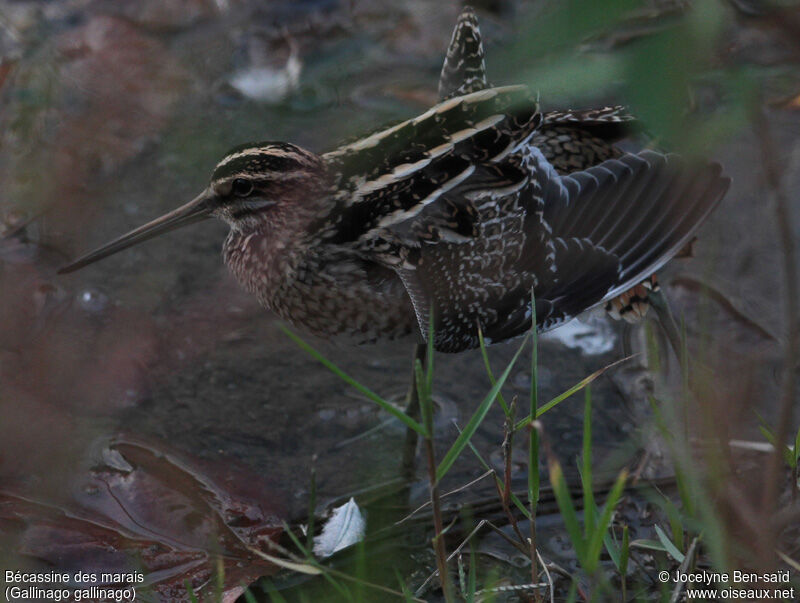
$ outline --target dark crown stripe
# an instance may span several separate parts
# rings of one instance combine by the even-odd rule
[[[212,176],[212,182],[218,182],[236,176],[251,174],[255,175],[272,172],[289,172],[306,167],[312,169],[319,166],[319,160],[312,154],[291,144],[283,143],[266,142],[262,143],[242,145],[231,150],[217,165]]]

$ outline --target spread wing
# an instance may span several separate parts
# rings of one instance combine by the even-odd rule
[[[444,101],[423,114],[323,155],[330,177],[332,202],[312,230],[315,242],[395,270],[412,300],[421,331],[425,335],[431,310],[435,317],[435,347],[442,351],[458,351],[477,346],[479,326],[489,340],[501,341],[530,329],[532,289],[537,301],[537,327],[549,329],[635,285],[669,260],[686,242],[725,193],[729,183],[716,164],[690,164],[676,156],[648,152],[623,155],[599,137],[601,129],[622,119],[617,109],[577,118],[571,113],[551,118],[551,126],[576,129],[612,148],[611,158],[584,156],[582,169],[562,171],[547,158],[553,147],[537,148],[533,141],[542,117],[524,86],[485,89]]]
[[[580,172],[561,177],[538,149],[530,146],[507,161],[523,174],[523,184],[510,192],[506,180],[478,166],[479,183],[453,188],[443,201],[407,222],[387,225],[385,238],[396,237],[395,248],[405,261],[394,266],[413,301],[422,333],[426,330],[431,309],[435,317],[435,345],[438,350],[454,352],[477,346],[478,325],[489,340],[499,341],[521,334],[531,327],[531,289],[537,300],[537,327],[550,329],[636,284],[671,258],[684,244],[721,199],[730,184],[717,164],[691,164],[677,156],[646,152],[621,156]],[[438,231],[438,236],[418,237],[416,233]]]
[[[659,268],[681,248],[725,194],[729,184],[717,164],[690,164],[678,157],[650,152],[624,154],[613,144],[630,133],[636,122],[619,106],[586,111],[553,111],[540,118],[524,87],[487,88],[483,48],[476,15],[466,8],[456,24],[441,74],[439,92],[443,102],[421,116],[355,142],[324,156],[333,180],[334,203],[317,239],[395,270],[411,298],[423,336],[434,313],[436,349],[453,352],[477,346],[479,327],[489,340],[500,341],[524,333],[531,325],[531,291],[535,292],[538,328],[549,329],[633,286]]]

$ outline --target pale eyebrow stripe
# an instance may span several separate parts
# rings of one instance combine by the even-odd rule
[[[247,157],[251,157],[255,158],[268,156],[281,157],[289,159],[295,159],[299,163],[303,163],[307,161],[307,157],[297,152],[284,149],[275,148],[249,147],[227,156],[220,161],[215,168],[215,170],[224,167],[230,163],[241,158]]]

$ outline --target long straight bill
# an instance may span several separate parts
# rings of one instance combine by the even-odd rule
[[[204,191],[203,193],[188,203],[142,226],[79,258],[72,263],[58,270],[58,274],[69,273],[144,241],[175,229],[206,219],[209,215],[213,208],[209,191]]]

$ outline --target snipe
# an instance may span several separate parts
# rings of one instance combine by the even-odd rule
[[[631,119],[619,106],[582,112],[564,111],[542,114],[524,86],[489,87],[485,74],[483,48],[474,14],[466,9],[456,26],[439,83],[441,102],[423,114],[322,155],[280,141],[245,144],[230,151],[216,166],[208,188],[191,202],[111,242],[61,270],[69,272],[172,229],[212,216],[227,222],[231,229],[223,248],[224,260],[239,281],[280,317],[325,337],[348,336],[362,342],[416,333],[424,338],[431,311],[435,316],[435,349],[452,353],[477,346],[479,326],[488,341],[506,340],[531,328],[531,290],[535,293],[538,328],[549,330],[589,308],[612,300],[641,283],[670,259],[687,243],[730,186],[717,163],[691,163],[677,156],[650,151],[623,154],[613,143],[626,135]]]

